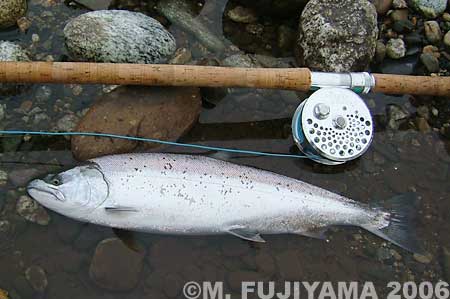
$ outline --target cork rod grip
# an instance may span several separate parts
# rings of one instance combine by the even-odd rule
[[[450,77],[439,77],[417,76],[391,75],[385,74],[371,74],[374,76],[376,84],[372,90],[375,92],[379,92],[389,94],[408,94],[421,95],[444,96],[450,96]]]
[[[36,83],[101,84],[136,85],[181,86],[216,87],[241,87],[298,90],[303,91],[309,90],[311,85],[311,72],[305,68],[272,69],[268,68],[237,68],[181,65],[154,65],[132,64],[92,63],[57,62],[0,62],[0,82],[9,83]]]

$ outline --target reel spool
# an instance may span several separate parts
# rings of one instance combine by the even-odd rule
[[[311,159],[319,163],[329,165],[338,165],[356,159],[362,155],[368,150],[373,138],[373,122],[370,111],[360,96],[348,89],[342,88],[322,88],[315,92],[299,106],[294,115],[292,123],[293,136],[297,145],[303,153]]]

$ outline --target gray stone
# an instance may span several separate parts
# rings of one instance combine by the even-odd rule
[[[434,21],[428,21],[424,23],[425,30],[425,34],[428,41],[433,44],[436,44],[440,42],[442,38],[442,33],[440,28],[438,22]]]
[[[0,29],[8,28],[16,24],[18,19],[25,15],[27,8],[27,0],[0,0]]]
[[[6,185],[6,184],[8,180],[8,174],[7,172],[0,169],[0,186]]]
[[[101,10],[108,9],[113,1],[114,0],[75,0],[76,3],[80,4],[89,9],[94,10]]]
[[[386,53],[388,57],[394,59],[398,59],[403,58],[406,54],[406,48],[405,44],[403,40],[398,38],[394,39],[395,38],[388,40],[386,47]]]
[[[371,2],[373,2],[376,8],[377,13],[380,15],[385,15],[391,7],[393,1],[391,0],[374,0]]]
[[[424,264],[428,264],[433,260],[433,256],[430,254],[428,254],[424,255],[415,253],[413,256],[414,260],[420,263]]]
[[[227,16],[233,21],[239,23],[252,23],[256,22],[258,18],[257,17],[253,11],[247,8],[240,6],[236,6],[236,7],[228,11]]]
[[[386,107],[387,113],[387,120],[389,128],[396,130],[399,128],[401,122],[405,120],[410,117],[410,114],[400,106],[393,104],[391,104]]]
[[[65,132],[71,132],[77,126],[79,119],[75,114],[68,114],[66,115],[57,121],[56,128],[57,130]]]
[[[12,170],[9,174],[9,180],[12,184],[13,186],[18,187],[25,187],[31,180],[36,178],[46,173],[48,171],[45,169],[39,169],[29,168],[27,169],[16,169]]]
[[[414,26],[412,22],[408,20],[397,20],[393,25],[393,30],[399,33],[406,33],[411,32],[414,28]]]
[[[448,31],[444,36],[443,43],[444,41],[445,46],[450,47],[450,31]]]
[[[445,10],[446,9],[448,0],[411,0],[411,4],[414,9],[421,13],[426,17],[431,18],[435,18],[442,14]]]
[[[386,55],[386,46],[383,42],[382,40],[378,40],[376,44],[376,52],[375,57],[376,61],[380,63],[381,62],[385,59]]]
[[[442,252],[443,250],[443,256],[442,260],[443,266],[443,270],[445,277],[447,281],[450,280],[450,252],[447,248],[443,247]]]
[[[31,266],[25,270],[25,276],[28,281],[33,289],[37,292],[41,292],[40,293],[44,292],[48,285],[47,277],[45,272],[41,267],[37,266]]]
[[[156,20],[140,13],[121,10],[115,10],[107,11],[103,10],[86,13],[79,16],[69,22],[64,29],[65,42],[70,55],[74,60],[83,61],[107,62],[120,63],[165,63],[176,50],[176,45],[174,37]]]
[[[389,16],[394,22],[397,21],[404,21],[408,20],[409,11],[406,9],[395,9],[397,10],[393,10],[392,13],[391,12]]]
[[[89,273],[92,280],[99,286],[108,290],[115,291],[128,291],[134,288],[138,283],[143,265],[143,261],[145,253],[144,249],[140,247],[138,251],[130,250],[119,238],[112,238],[104,240],[98,244],[92,261],[90,266]]]
[[[217,36],[203,23],[199,19],[195,17],[193,10],[188,1],[180,0],[160,0],[157,6],[158,11],[173,23],[177,25],[194,36],[207,48],[215,52],[222,52],[225,48],[224,42]]]
[[[429,72],[432,73],[438,73],[440,69],[439,61],[433,54],[427,53],[425,53],[420,55],[420,59],[421,61]]]
[[[4,104],[0,104],[0,121],[2,121],[6,116],[6,105]]]
[[[0,61],[31,61],[26,51],[16,44],[6,41],[0,41]],[[21,85],[13,84],[4,84],[0,83],[0,95],[2,95],[19,92]]]
[[[35,201],[28,196],[24,195],[19,198],[16,205],[16,209],[17,213],[25,219],[31,222],[44,226],[48,225],[50,221],[50,217],[44,208]]]
[[[307,66],[315,70],[340,72],[357,71],[361,71],[366,70],[375,53],[377,37],[378,36],[377,15],[374,5],[365,0],[332,0],[328,1],[310,0],[303,11],[300,22],[298,43],[299,55],[298,59]]]
[[[393,0],[392,7],[396,9],[401,9],[408,8],[407,2],[404,0]]]

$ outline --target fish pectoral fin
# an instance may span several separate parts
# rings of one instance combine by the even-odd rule
[[[326,234],[325,234],[328,229],[328,227],[323,227],[325,228],[316,228],[304,231],[297,231],[294,233],[305,236],[322,240],[326,240]]]
[[[139,211],[135,208],[127,206],[112,205],[110,206],[106,206],[104,207],[105,211],[110,212],[137,212]]]
[[[263,243],[267,242],[262,238],[258,232],[252,231],[244,227],[233,227],[235,228],[230,228],[227,232],[230,234],[245,240],[262,243]]]

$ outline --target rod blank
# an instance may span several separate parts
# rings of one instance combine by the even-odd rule
[[[158,65],[70,62],[0,62],[0,83],[52,83],[75,84],[102,84],[135,85],[180,86],[219,87],[240,87],[278,89],[305,91],[310,90],[312,83],[310,70],[306,68],[239,68],[183,65]],[[450,77],[435,77],[374,74],[375,86],[372,90],[376,92],[382,92],[388,94],[408,94],[446,96],[450,96]]]

